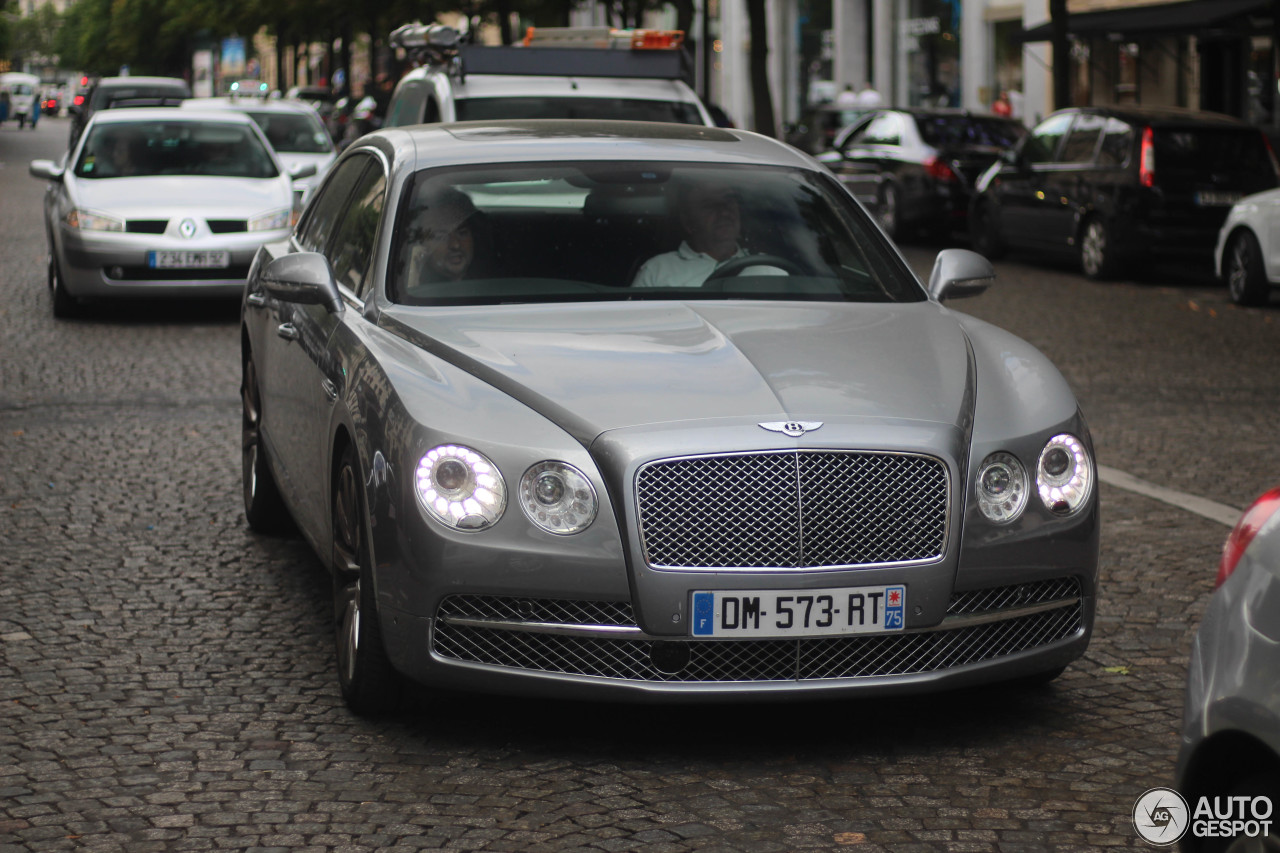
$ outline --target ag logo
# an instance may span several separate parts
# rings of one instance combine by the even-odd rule
[[[1179,841],[1188,829],[1190,815],[1186,800],[1176,791],[1162,786],[1146,791],[1135,803],[1132,818],[1136,830],[1142,839],[1153,845],[1162,846],[1171,845]]]

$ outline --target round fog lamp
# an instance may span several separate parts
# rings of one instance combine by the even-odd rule
[[[598,502],[594,488],[585,474],[567,463],[550,460],[538,463],[526,471],[521,480],[519,492],[520,504],[527,518],[539,528],[558,535],[569,535],[583,531],[593,522],[598,510]]]
[[[1012,521],[1020,515],[1026,504],[1029,486],[1025,469],[1016,457],[1006,452],[997,452],[987,457],[980,466],[977,477],[977,497],[979,507],[985,517],[994,522],[1001,523]]]

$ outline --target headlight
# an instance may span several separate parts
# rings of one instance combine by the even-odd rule
[[[248,220],[247,230],[251,232],[269,230],[277,230],[289,227],[292,211],[289,207],[256,216]]]
[[[552,533],[564,535],[575,534],[587,528],[597,515],[598,503],[594,488],[584,474],[566,463],[555,461],[544,461],[533,466],[525,472],[520,483],[520,504],[526,515],[535,525]]]
[[[987,457],[979,468],[977,479],[977,495],[979,507],[984,515],[991,521],[999,523],[1011,521],[1020,515],[1026,504],[1029,487],[1026,471],[1017,458],[1007,452],[996,452]]]
[[[66,224],[72,228],[88,231],[119,232],[124,232],[124,222],[119,219],[103,214],[81,209],[73,209],[65,217]]]
[[[1092,468],[1088,453],[1080,440],[1068,433],[1051,438],[1040,455],[1037,467],[1037,484],[1040,497],[1045,506],[1056,514],[1065,515],[1076,511],[1088,498],[1092,485]]]
[[[498,469],[486,457],[467,447],[456,445],[441,445],[427,452],[419,462],[415,477],[416,493],[420,504],[429,515],[450,528],[471,531],[483,530],[495,524],[502,515],[506,504],[505,484]]]

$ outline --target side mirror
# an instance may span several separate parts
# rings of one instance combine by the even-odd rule
[[[288,173],[291,179],[296,180],[312,177],[317,174],[317,168],[315,164],[298,164],[289,168]]]
[[[29,174],[34,177],[52,181],[62,181],[64,173],[64,168],[56,164],[50,160],[42,160],[32,160],[29,166]]]
[[[330,313],[340,313],[344,307],[329,261],[320,253],[302,252],[285,255],[269,263],[259,276],[262,286],[270,296],[282,301],[298,304],[323,304]]]
[[[985,291],[994,280],[995,271],[991,263],[984,257],[972,251],[963,249],[943,249],[938,255],[930,277],[928,289],[930,296],[940,302],[945,299],[975,296]]]

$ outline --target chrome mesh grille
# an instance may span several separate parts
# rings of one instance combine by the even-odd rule
[[[947,530],[948,472],[941,459],[911,454],[805,451],[715,456],[667,460],[646,465],[636,477],[641,539],[648,564],[655,567],[702,568],[798,569],[928,561],[942,557]]]
[[[528,612],[528,600],[487,596],[451,596],[442,603],[433,639],[434,653],[448,659],[527,670],[646,682],[685,683],[749,682],[838,679],[927,673],[989,660],[1050,644],[1077,634],[1083,627],[1083,605],[1079,600],[1058,609],[981,624],[933,631],[824,638],[741,640],[654,640],[645,638],[570,636],[453,624],[448,617],[549,621],[514,615]],[[949,613],[989,612],[1003,607],[1022,607],[1031,602],[1027,595],[1039,595],[1035,603],[1078,599],[1081,587],[1076,579],[1061,580],[961,593],[953,596]],[[631,624],[629,603],[557,601],[537,603],[562,614],[565,625]],[[689,663],[677,673],[659,671],[650,659],[654,646],[666,643],[684,644],[689,653]],[[600,612],[624,621],[595,621]]]

